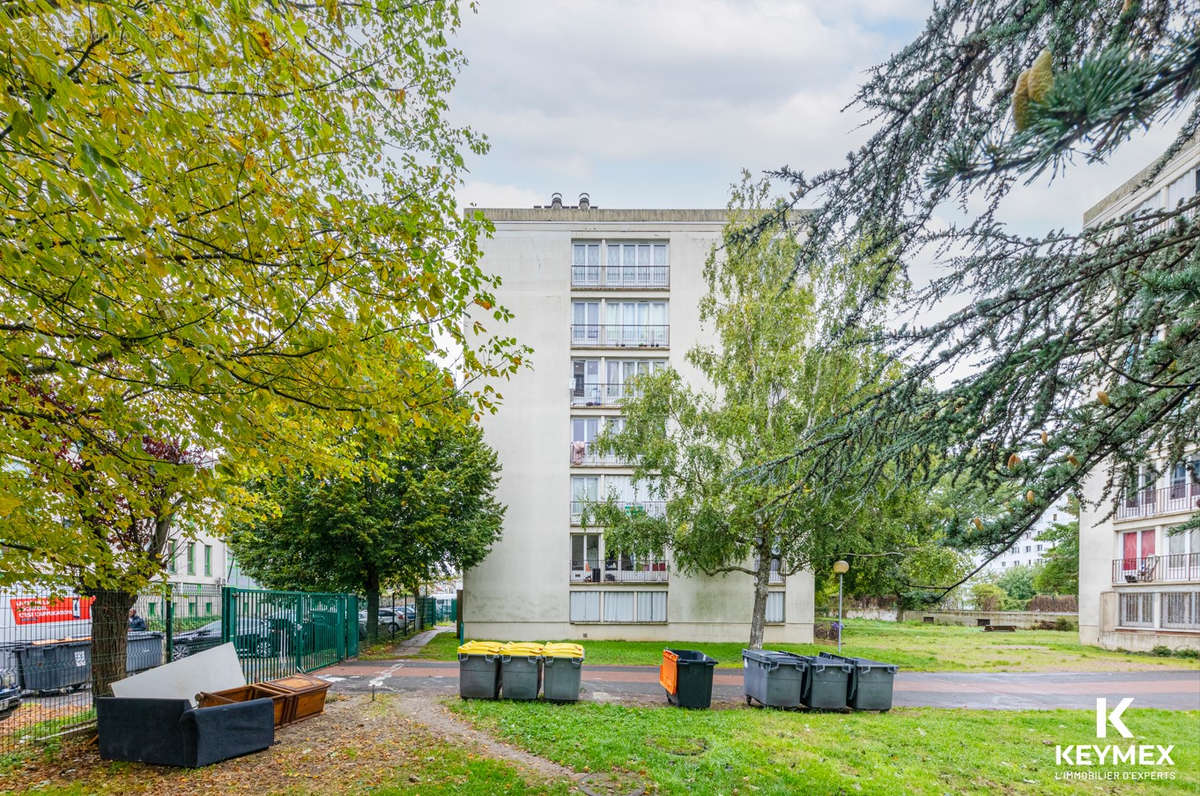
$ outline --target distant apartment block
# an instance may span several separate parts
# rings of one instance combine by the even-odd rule
[[[534,348],[533,367],[498,387],[505,397],[498,413],[483,420],[486,439],[498,452],[503,469],[498,496],[507,506],[503,537],[482,563],[464,573],[464,619],[467,636],[506,639],[594,638],[659,640],[736,641],[747,640],[753,598],[752,579],[742,573],[713,577],[682,575],[666,555],[638,556],[606,546],[601,530],[580,524],[586,502],[613,496],[630,511],[661,515],[666,504],[633,481],[630,464],[596,452],[593,442],[605,428],[621,427],[621,407],[634,377],[671,366],[695,384],[701,378],[683,357],[701,338],[697,306],[703,292],[702,268],[726,221],[724,210],[624,210],[593,207],[585,194],[576,206],[565,206],[557,195],[548,207],[483,209],[495,226],[495,236],[484,244],[483,268],[503,278],[498,300],[516,314],[509,332]],[[811,641],[813,616],[812,576],[773,576],[767,610],[767,641]]]

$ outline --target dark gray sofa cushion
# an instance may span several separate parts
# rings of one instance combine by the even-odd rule
[[[103,697],[96,700],[100,755],[105,759],[196,767],[268,748],[274,742],[274,710],[272,700],[268,698],[194,710],[187,699],[150,699]]]

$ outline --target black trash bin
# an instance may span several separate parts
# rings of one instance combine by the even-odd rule
[[[126,671],[132,673],[159,666],[163,663],[163,645],[164,633],[155,631],[139,631],[127,633]]]
[[[848,664],[852,666],[847,696],[847,703],[852,709],[886,711],[892,707],[895,674],[898,672],[899,666],[856,657],[842,656],[832,653],[822,652],[819,657],[826,660]]]
[[[91,639],[34,643],[14,648],[20,665],[21,683],[24,690],[39,692],[51,692],[83,686],[91,681]]]
[[[795,657],[804,661],[806,666],[805,676],[801,699],[804,705],[814,709],[835,710],[842,710],[846,708],[850,677],[854,667],[848,663],[815,656],[796,655]]]
[[[784,652],[744,649],[742,653],[743,661],[744,688],[747,704],[753,700],[770,707],[796,707],[800,705],[805,675],[809,664],[797,656]]]
[[[711,706],[713,671],[717,661],[701,652],[692,650],[665,649],[660,671],[660,682],[666,690],[669,702],[680,707],[705,709]]]

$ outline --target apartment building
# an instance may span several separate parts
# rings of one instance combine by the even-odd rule
[[[1002,575],[1016,566],[1036,566],[1043,560],[1053,546],[1052,542],[1038,540],[1039,536],[1053,525],[1070,521],[1072,517],[1065,507],[1054,507],[1043,514],[1032,528],[1023,533],[1015,543],[1001,554],[990,560],[980,572],[984,575]],[[983,554],[976,556],[976,564],[982,563]]]
[[[649,640],[743,641],[748,638],[753,595],[751,578],[741,573],[710,577],[682,575],[665,555],[644,558],[607,548],[601,530],[580,525],[585,502],[613,495],[631,511],[659,515],[666,507],[633,481],[630,463],[597,454],[592,443],[604,428],[622,424],[621,405],[633,376],[671,367],[696,384],[701,377],[685,360],[685,353],[701,339],[697,305],[704,291],[702,268],[726,221],[725,210],[624,210],[593,207],[585,193],[574,206],[564,205],[557,193],[547,207],[483,209],[496,228],[492,239],[484,243],[483,268],[503,278],[498,300],[515,313],[510,333],[533,348],[533,367],[498,387],[505,399],[498,413],[482,420],[487,441],[497,450],[503,470],[498,495],[507,508],[503,536],[482,563],[463,574],[465,634],[500,639],[575,638]],[[767,641],[811,641],[813,616],[812,576],[773,576],[767,610]]]
[[[1200,649],[1200,530],[1171,534],[1171,530],[1200,511],[1200,449],[1178,461],[1168,461],[1165,456],[1143,463],[1137,476],[1126,483],[1114,510],[1112,498],[1100,499],[1107,474],[1103,466],[1090,474],[1084,485],[1080,519],[1080,573],[1079,618],[1081,642],[1108,647],[1143,651],[1161,645],[1176,649]],[[1127,213],[1171,207],[1200,193],[1200,138],[1180,152],[1149,186],[1139,187],[1149,172],[1140,173],[1086,212],[1084,225],[1101,224]]]

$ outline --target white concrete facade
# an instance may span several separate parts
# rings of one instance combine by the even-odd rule
[[[1200,649],[1200,530],[1171,534],[1170,530],[1200,512],[1200,450],[1185,456],[1183,461],[1167,461],[1164,457],[1144,463],[1135,483],[1125,483],[1116,503],[1102,492],[1109,475],[1107,465],[1096,468],[1084,482],[1080,521],[1079,631],[1081,642],[1105,647],[1144,651],[1160,645],[1175,649]],[[1129,212],[1171,207],[1200,193],[1200,139],[1194,139],[1147,187],[1139,187],[1148,175],[1144,170],[1085,213],[1084,224],[1102,224]]]
[[[1022,534],[1016,542],[1001,554],[988,562],[980,574],[999,576],[1017,566],[1034,566],[1042,562],[1053,546],[1052,542],[1038,540],[1038,536],[1055,524],[1069,522],[1073,516],[1063,507],[1056,507],[1045,512],[1031,529]],[[976,555],[976,564],[981,563],[984,554]]]
[[[724,210],[624,210],[595,208],[582,205],[482,210],[495,225],[495,236],[484,244],[483,269],[503,278],[498,300],[515,314],[509,333],[534,349],[532,366],[498,388],[504,397],[499,412],[482,420],[487,442],[497,450],[503,470],[497,497],[507,506],[503,536],[482,563],[463,574],[465,635],[503,640],[586,639],[741,641],[748,639],[753,595],[752,578],[740,573],[716,577],[684,577],[667,561],[641,561],[604,549],[603,535],[578,525],[578,499],[616,493],[638,511],[662,511],[661,503],[648,500],[629,483],[630,467],[594,456],[588,445],[603,423],[618,421],[625,377],[669,365],[694,384],[701,377],[685,360],[685,353],[701,339],[697,305],[704,291],[702,268],[726,221]],[[811,573],[801,573],[772,583],[765,640],[803,642],[812,640],[813,584]]]

